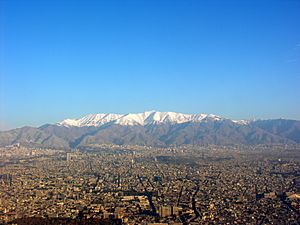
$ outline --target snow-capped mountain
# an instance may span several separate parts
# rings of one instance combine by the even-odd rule
[[[139,125],[143,126],[151,124],[179,124],[189,122],[193,122],[197,123],[201,122],[225,120],[225,118],[211,114],[187,114],[171,112],[148,111],[141,113],[117,114],[90,114],[78,119],[66,119],[56,124],[59,125],[68,127],[73,126],[79,127],[90,126],[95,126],[97,127],[109,123],[127,126]],[[243,125],[248,123],[243,120],[240,121],[232,120],[232,122]]]
[[[67,119],[55,124],[46,124],[38,128],[30,127],[25,127],[3,132],[0,132],[0,147],[19,143],[25,146],[33,147],[60,148],[66,149],[83,147],[96,146],[103,144],[130,145],[138,145],[157,146],[164,147],[168,146],[193,145],[205,145],[209,144],[224,145],[235,145],[240,144],[244,145],[261,144],[300,144],[300,121],[294,120],[284,120],[284,119],[248,121],[242,120],[232,120],[222,117],[210,114],[187,114],[170,112],[147,111],[142,113],[116,114],[90,114],[78,119]]]
[[[100,126],[110,122],[115,121],[125,115],[115,114],[90,114],[78,119],[66,119],[56,124],[66,126],[75,126],[79,127],[88,126]]]

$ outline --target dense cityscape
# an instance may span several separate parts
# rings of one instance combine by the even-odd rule
[[[300,224],[300,168],[299,145],[277,145],[269,146],[265,145],[249,146],[221,146],[209,145],[200,147],[190,146],[159,148],[140,146],[96,145],[70,151],[50,149],[27,148],[17,144],[0,149],[0,223],[17,224],[199,224]]]
[[[94,0],[26,1],[0,0],[0,225],[210,225],[300,225],[300,15],[300,0],[257,1],[137,0]]]

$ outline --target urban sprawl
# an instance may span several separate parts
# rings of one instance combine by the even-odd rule
[[[51,224],[210,224],[300,224],[300,146],[296,145],[220,146],[211,145],[203,146],[189,146],[162,148],[142,146],[123,146],[109,145],[87,146],[72,151],[48,149],[27,148],[19,144],[0,148],[0,224]]]

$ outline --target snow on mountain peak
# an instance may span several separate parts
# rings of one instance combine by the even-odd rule
[[[79,119],[66,119],[56,124],[66,126],[76,126],[80,127],[87,126],[100,126],[102,125],[116,120],[123,116],[124,115],[118,114],[89,114]]]
[[[208,114],[187,114],[171,112],[162,112],[151,110],[153,111],[148,111],[141,113],[116,114],[90,114],[78,119],[66,119],[62,121],[57,123],[57,125],[70,127],[69,126],[83,127],[84,126],[101,126],[105,124],[110,123],[129,126],[139,125],[143,126],[151,124],[159,124],[163,123],[176,124],[188,122],[192,122],[199,123],[197,122],[217,121],[225,119],[223,118],[212,114],[206,115]],[[236,121],[232,120],[232,122],[237,123],[241,125],[246,125],[248,121]]]

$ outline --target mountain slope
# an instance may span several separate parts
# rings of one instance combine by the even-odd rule
[[[300,121],[292,120],[263,120],[248,122],[250,121],[237,121],[210,114],[188,114],[169,112],[163,112],[149,111],[147,112],[132,114],[91,114],[78,119],[67,119],[55,124],[47,124],[37,128],[29,127],[25,127],[3,132],[0,132],[0,146],[5,146],[17,143],[28,146],[59,148],[74,148],[94,144],[110,143],[120,145],[141,145],[160,146],[181,145],[190,144],[194,145],[215,144],[220,145],[243,144],[249,145],[262,144],[277,144],[281,143],[288,144],[300,143]]]
[[[300,143],[300,121],[293,120],[277,119],[275,120],[259,120],[252,123],[252,125],[253,125],[269,132],[273,134],[281,136],[292,140],[298,143]]]
[[[51,148],[69,148],[69,145],[67,141],[62,138],[60,138],[55,135],[51,132],[46,132],[41,129],[37,128],[29,127],[25,127],[16,129],[10,131],[0,132],[0,146],[4,146],[19,143],[26,146],[42,147]]]

